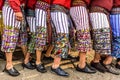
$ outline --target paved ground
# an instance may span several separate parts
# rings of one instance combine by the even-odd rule
[[[69,69],[65,70],[69,73],[70,73],[70,77],[66,78],[62,77],[60,77],[50,72],[50,68],[48,66],[47,70],[48,68],[48,72],[43,74],[40,73],[35,70],[32,70],[24,69],[19,65],[21,64],[14,66],[20,71],[21,75],[17,77],[12,77],[7,74],[3,72],[2,71],[4,67],[5,63],[5,61],[1,60],[0,61],[0,80],[120,80],[120,75],[115,75],[107,73],[103,74],[98,72],[95,74],[87,74],[78,72],[73,69]]]

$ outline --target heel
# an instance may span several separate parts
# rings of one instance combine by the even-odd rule
[[[17,76],[21,74],[13,67],[12,68],[8,70],[6,68],[2,71],[4,71],[8,74],[12,76]]]
[[[26,64],[22,63],[23,69],[25,68],[33,70],[34,69],[36,68],[29,62]]]

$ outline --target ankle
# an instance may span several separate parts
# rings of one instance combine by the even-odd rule
[[[24,60],[24,64],[27,64],[29,61],[30,60]]]
[[[5,66],[8,71],[10,69],[14,66],[12,64],[8,64]]]
[[[92,62],[97,63],[101,62],[98,60],[93,60]]]
[[[120,65],[120,61],[116,63],[118,64],[119,65]]]
[[[104,66],[105,65],[107,65],[111,64],[111,62],[103,61]]]
[[[37,61],[36,60],[36,65],[38,65],[42,63],[43,62]]]
[[[78,67],[82,69],[85,68],[86,64],[78,64]]]
[[[53,64],[52,67],[54,69],[56,69],[60,66],[58,65],[57,65]]]

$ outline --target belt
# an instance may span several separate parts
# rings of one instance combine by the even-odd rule
[[[35,17],[35,10],[30,9],[26,9],[25,12],[26,16],[31,16]]]
[[[45,11],[49,10],[50,6],[48,3],[38,0],[36,4],[36,8],[45,10]]]
[[[120,14],[120,8],[118,6],[117,8],[113,8],[111,11],[111,14]]]
[[[72,0],[72,5],[71,3],[72,7],[77,6],[82,6],[86,7],[86,5],[84,1],[80,0]]]
[[[90,13],[95,12],[101,12],[107,14],[105,15],[109,15],[109,12],[105,9],[101,7],[95,6],[90,8]]]
[[[69,10],[66,8],[60,5],[53,4],[52,6],[51,4],[51,11],[54,12],[60,12],[69,13]]]

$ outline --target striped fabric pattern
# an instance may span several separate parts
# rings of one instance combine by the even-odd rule
[[[90,20],[92,25],[92,29],[98,29],[105,28],[109,28],[109,22],[107,17],[104,13],[100,13],[94,12],[95,13],[90,13]]]
[[[68,17],[65,13],[57,11],[58,12],[53,12],[55,11],[51,12],[51,19],[54,26],[53,28],[56,29],[53,31],[56,31],[56,34],[54,47],[53,52],[55,56],[58,56],[62,58],[66,58],[68,54],[69,44],[69,34],[68,36],[69,30],[68,29],[69,25],[68,21]]]
[[[47,27],[47,15],[46,11],[45,11],[41,9],[35,9],[35,14],[36,12],[35,16],[36,20],[36,26],[39,27]]]
[[[70,14],[72,18],[75,22],[76,28],[78,30],[83,30],[84,29],[85,30],[90,28],[89,25],[89,20],[88,13],[85,7],[83,6],[79,6],[81,7],[72,7],[70,10]]]
[[[2,11],[3,11],[2,15],[3,13],[3,21],[5,26],[7,26],[16,27],[20,29],[20,26],[21,22],[16,20],[15,17],[15,13],[14,13],[12,8],[11,10],[11,7],[7,5],[8,6],[4,6]]]
[[[40,50],[40,51],[44,50],[45,44],[46,46],[47,38],[47,12],[41,9],[37,8],[35,10],[36,15],[35,13],[36,23],[36,33],[35,37],[36,35],[35,42],[36,40],[35,44],[35,48],[36,50]]]
[[[90,50],[92,48],[91,43],[90,28],[89,24],[89,20],[88,13],[86,7],[82,6],[77,6],[79,7],[73,7],[70,9],[70,13],[73,20],[76,26],[77,32],[77,44],[76,49],[80,51],[78,52],[86,52]]]
[[[117,15],[114,14],[112,15],[110,15],[110,20],[112,31],[114,37],[120,37],[120,14],[115,14]]]
[[[35,41],[36,35],[36,18],[32,16],[27,16],[27,20],[30,30],[31,34],[30,37],[31,35],[30,42],[28,44],[28,52],[31,53],[35,53],[35,47],[36,39]]]
[[[1,50],[4,52],[14,52],[15,48],[17,44],[19,35],[19,31],[21,27],[21,22],[16,20],[15,18],[15,14],[12,9],[9,5],[4,5],[2,10],[3,18],[3,22],[5,26],[4,27],[4,32],[2,36],[2,43]]]
[[[28,17],[27,16],[27,20],[30,30],[30,32],[36,32],[36,21],[35,17],[30,17],[32,16]]]
[[[93,12],[91,13],[90,14],[90,21],[92,25],[92,29],[93,37],[92,35],[93,39],[93,47],[96,53],[103,54],[111,55],[111,39],[110,28],[109,19],[106,17],[108,16],[103,13],[97,12]]]
[[[120,58],[120,14],[111,14],[110,16],[110,20],[112,31],[112,37],[113,35],[112,40],[112,56],[117,57],[115,58]]]
[[[51,18],[54,24],[55,30],[56,28],[56,33],[69,33],[68,26],[69,26],[68,19],[66,14],[62,12],[51,12]]]

